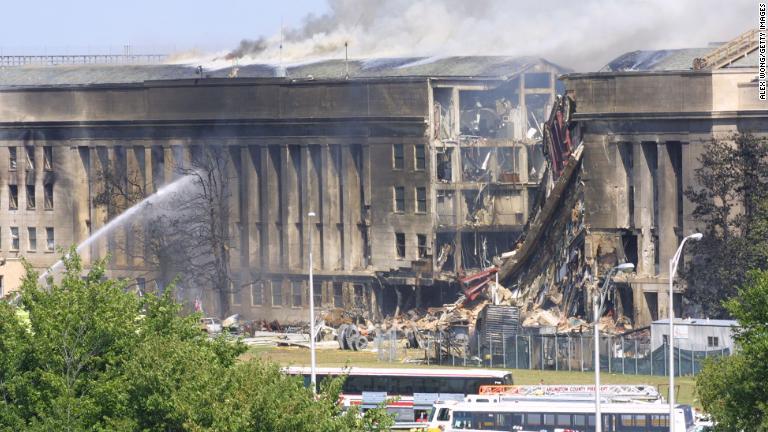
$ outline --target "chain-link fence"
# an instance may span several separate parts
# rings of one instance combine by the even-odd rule
[[[526,335],[516,334],[483,338],[476,335],[463,343],[467,345],[462,349],[456,349],[455,342],[437,338],[429,339],[425,347],[426,362],[430,362],[458,366],[480,366],[498,368],[530,369],[572,371],[594,371],[594,340],[592,336],[582,335]],[[669,346],[663,345],[652,349],[648,338],[636,338],[620,336],[606,336],[600,338],[600,366],[602,371],[620,374],[668,375]],[[708,358],[730,355],[729,349],[712,349],[705,346],[700,349],[690,350],[674,348],[675,375],[694,375],[702,369],[704,361]]]
[[[377,354],[378,360],[384,362],[394,362],[398,361],[398,343],[397,332],[394,330],[390,330],[385,332],[380,331],[376,333],[374,340],[374,344]]]

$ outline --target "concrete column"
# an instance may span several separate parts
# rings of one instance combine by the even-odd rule
[[[243,227],[243,235],[248,239],[246,248],[248,259],[248,267],[253,270],[260,270],[261,266],[260,251],[261,247],[260,238],[260,230],[261,218],[260,203],[261,197],[259,171],[261,168],[261,151],[259,147],[255,146],[242,146],[241,151],[242,174],[243,176],[242,183],[244,186],[243,196],[245,200],[246,204],[241,220]]]
[[[635,328],[643,327],[650,325],[651,319],[644,293],[642,284],[629,284],[632,290],[633,300],[633,308],[632,315],[634,318],[634,323]]]
[[[282,182],[281,193],[281,218],[283,229],[283,262],[288,268],[295,269],[299,269],[301,265],[301,238],[297,225],[301,220],[299,216],[301,211],[300,194],[300,188],[294,155],[297,151],[297,147],[293,146],[283,145],[281,149],[281,164],[282,174],[280,178]]]
[[[638,242],[638,264],[636,270],[639,275],[655,275],[655,254],[652,229],[654,224],[653,220],[654,208],[653,185],[654,181],[649,163],[649,156],[647,149],[651,146],[656,146],[655,142],[643,144],[635,141],[632,145],[634,157],[633,156],[634,216],[633,223],[636,229],[640,231]]]
[[[123,228],[124,241],[123,251],[125,255],[125,262],[129,267],[140,266],[144,265],[143,255],[140,250],[141,240],[141,235],[140,231],[144,220],[144,214],[139,213],[125,224]],[[125,165],[126,175],[129,182],[128,190],[131,195],[137,194],[139,187],[145,183],[145,177],[143,167],[143,148],[130,146],[125,148]],[[126,203],[126,209],[134,204],[135,203]],[[136,186],[131,185],[135,182]]]
[[[336,270],[341,269],[341,248],[339,232],[340,216],[340,211],[339,176],[333,154],[335,152],[327,145],[323,145],[321,158],[322,162],[322,204],[323,212],[322,216],[323,232],[323,262],[326,269],[331,270]]]
[[[527,110],[526,102],[525,79],[525,74],[521,73],[519,76],[519,85],[518,89],[519,93],[519,106],[521,110],[521,115],[524,120],[523,123],[524,130],[522,132],[524,137],[527,132],[529,123],[529,118]]]
[[[261,150],[262,176],[261,187],[262,241],[262,270],[267,271],[273,271],[282,265],[279,234],[280,212],[279,180],[280,166],[279,149],[265,146]]]
[[[166,184],[170,183],[173,180],[177,162],[174,157],[173,148],[169,146],[164,146],[163,148],[164,158],[164,176],[163,183]]]
[[[453,87],[451,90],[451,107],[453,123],[453,130],[452,132],[454,136],[460,135],[460,115],[459,92],[458,88]]]
[[[660,266],[660,274],[667,275],[668,271],[669,260],[674,254],[677,248],[678,240],[675,230],[677,219],[677,209],[678,205],[677,194],[677,181],[672,159],[670,156],[670,146],[676,144],[672,143],[659,143],[657,152],[658,162],[657,174],[659,187],[658,196],[658,202],[659,206],[658,211],[659,218],[658,223],[659,242]]]
[[[72,244],[78,244],[87,239],[89,235],[85,221],[89,216],[89,209],[90,201],[88,195],[90,159],[88,147],[79,147],[75,150],[63,149],[70,157],[71,164],[69,166],[73,169],[72,176],[73,182],[71,191],[62,190],[59,186],[58,195],[54,197],[54,210],[58,215],[61,210],[62,198],[71,196],[73,213],[72,228]],[[37,226],[37,250],[45,250],[45,227]],[[36,192],[38,205],[42,207],[44,198],[41,190]],[[43,171],[42,159],[34,165],[39,171]],[[41,184],[44,173],[38,174]],[[54,185],[54,195],[58,188]],[[54,233],[56,233],[56,225],[54,224]],[[60,153],[58,160],[62,159]]]
[[[148,196],[155,192],[155,179],[154,181],[155,168],[154,166],[156,162],[152,155],[152,148],[148,146],[141,149],[143,151],[144,159],[144,188]]]
[[[363,248],[365,255],[363,258],[363,263],[366,267],[371,261],[371,251],[372,247],[371,243],[372,239],[371,224],[371,151],[371,145],[366,144],[362,146],[362,175],[361,182],[363,206],[361,217],[361,221],[364,225],[363,229],[365,234]],[[434,201],[431,208],[436,208]],[[434,171],[434,162],[432,165],[432,171]],[[432,200],[436,199],[433,195]]]
[[[516,148],[518,157],[516,170],[519,174],[520,182],[524,184],[528,182],[529,178],[528,161],[528,147],[524,145],[514,147]]]
[[[359,150],[359,146],[351,145],[344,145],[342,149],[342,191],[344,199],[343,219],[344,234],[343,238],[344,244],[344,270],[350,270],[360,268],[362,264],[362,239],[358,227],[361,217],[360,173],[358,168],[355,151]]]

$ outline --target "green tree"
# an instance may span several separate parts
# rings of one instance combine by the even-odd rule
[[[751,269],[768,269],[768,142],[749,134],[736,134],[729,140],[714,140],[708,144],[699,159],[701,165],[694,173],[697,188],[687,188],[685,195],[694,204],[693,217],[701,225],[704,236],[701,241],[690,244],[693,257],[692,265],[683,273],[688,285],[686,296],[696,304],[701,305],[706,316],[720,317],[727,314],[721,300],[735,296],[737,288],[744,283],[747,271]]]
[[[197,316],[182,316],[170,290],[159,296],[151,295],[141,298],[125,291],[125,283],[105,278],[103,261],[96,263],[84,278],[80,259],[73,250],[64,258],[65,270],[59,284],[49,279],[49,288],[39,287],[37,274],[29,268],[22,285],[22,306],[29,314],[28,321],[20,320],[15,307],[0,302],[0,431],[233,431],[346,431],[377,430],[391,425],[391,418],[380,410],[372,410],[363,415],[356,410],[342,412],[337,403],[341,380],[327,381],[316,398],[300,379],[283,375],[276,365],[260,361],[242,362],[237,359],[245,350],[244,345],[223,338],[210,339],[196,326]]]
[[[737,291],[739,295],[724,303],[725,308],[736,318],[741,326],[734,334],[739,350],[731,356],[708,362],[696,380],[696,387],[704,409],[714,417],[719,431],[734,432],[745,431],[764,432],[768,431],[768,372],[768,362],[768,271],[753,271],[748,273],[745,285]]]

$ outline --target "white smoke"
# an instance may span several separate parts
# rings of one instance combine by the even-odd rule
[[[756,24],[757,4],[751,0],[724,1],[720,0],[585,0],[578,1],[440,0],[328,0],[330,12],[320,16],[308,15],[301,27],[285,29],[282,36],[278,34],[243,41],[236,50],[218,55],[218,59],[238,57],[240,63],[288,63],[344,56],[344,44],[348,42],[350,58],[465,55],[534,55],[580,71],[596,70],[612,59],[628,51],[647,49],[664,49],[708,46],[708,42],[729,40]]]

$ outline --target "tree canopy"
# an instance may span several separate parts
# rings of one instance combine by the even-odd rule
[[[149,294],[143,297],[125,291],[125,283],[105,277],[104,261],[97,262],[84,276],[80,258],[72,250],[64,259],[64,272],[59,284],[50,279],[46,288],[38,285],[38,275],[29,266],[21,290],[21,306],[28,312],[29,320],[19,320],[15,306],[0,301],[0,431],[317,431],[351,431],[388,429],[392,419],[380,410],[371,410],[362,415],[354,408],[344,413],[338,405],[341,379],[324,382],[317,397],[299,379],[282,374],[277,365],[262,361],[238,361],[246,347],[223,337],[211,339],[198,329],[196,315],[182,316],[170,289],[159,295]]]
[[[749,431],[760,432],[768,431],[768,364],[768,271],[753,271],[748,274],[746,283],[738,292],[738,296],[724,303],[725,307],[738,321],[741,327],[734,333],[739,350],[731,356],[709,362],[697,377],[696,388],[705,411],[711,414],[717,423],[718,430],[729,432]]]
[[[702,306],[704,315],[716,317],[727,315],[727,310],[723,308],[722,300],[734,296],[738,287],[746,281],[746,275],[749,269],[768,269],[768,142],[749,134],[738,134],[727,140],[714,140],[707,145],[699,158],[701,166],[693,172],[698,187],[686,190],[685,194],[694,206],[692,216],[701,226],[704,238],[690,245],[693,257],[692,265],[683,273],[688,285],[686,297],[694,303]]]

